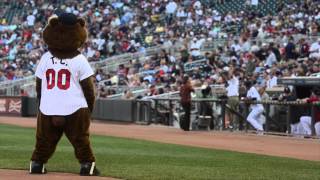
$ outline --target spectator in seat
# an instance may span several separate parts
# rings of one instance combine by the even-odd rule
[[[309,51],[310,52],[310,56],[308,57],[313,58],[320,58],[320,37],[316,42],[312,43]]]
[[[300,52],[300,57],[303,58],[308,57],[309,55],[309,51],[310,47],[308,43],[306,42],[304,38],[303,37],[300,41],[300,50],[299,54]]]
[[[272,67],[273,65],[277,63],[277,59],[275,54],[271,48],[269,48],[268,52],[268,56],[267,56],[265,65],[269,66],[267,67]]]
[[[2,81],[6,81],[7,79],[5,75],[4,76],[4,71],[2,70],[0,70],[0,83]]]
[[[289,41],[285,48],[285,54],[286,60],[296,59],[296,51],[295,53],[296,46],[295,46],[293,37],[291,37],[290,36]]]

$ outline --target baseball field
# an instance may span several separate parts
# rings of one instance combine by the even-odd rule
[[[295,179],[299,180],[306,179],[320,179],[320,139],[305,139],[282,137],[248,135],[235,133],[201,132],[183,132],[179,130],[165,127],[109,124],[96,122],[91,125],[92,134],[91,139],[99,168],[103,176],[119,179],[131,179],[135,180],[148,179]],[[38,178],[55,179],[81,179],[77,176],[79,165],[73,154],[73,149],[69,142],[64,138],[59,143],[55,153],[47,165],[48,175],[29,175],[27,171],[29,161],[35,142],[35,118],[14,118],[0,117],[0,170],[0,179],[34,179]],[[60,174],[64,172],[72,174]],[[11,171],[13,170],[24,170],[22,171]]]

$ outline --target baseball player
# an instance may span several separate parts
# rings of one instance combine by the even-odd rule
[[[265,119],[263,115],[264,108],[262,104],[252,104],[250,107],[251,111],[248,116],[247,119],[247,120],[258,132],[262,132],[263,130],[263,124]],[[247,93],[247,98],[251,100],[255,100],[260,101],[261,99],[261,97],[256,87],[255,86],[255,82],[246,82],[246,87],[249,89]]]

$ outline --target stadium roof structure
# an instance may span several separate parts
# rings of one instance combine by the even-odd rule
[[[278,78],[278,84],[286,85],[301,86],[320,86],[320,77],[303,76],[301,77],[290,77]]]

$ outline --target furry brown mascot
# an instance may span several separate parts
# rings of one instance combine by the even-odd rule
[[[92,151],[89,139],[90,116],[93,109],[95,99],[94,92],[94,86],[92,78],[93,72],[87,60],[78,50],[85,42],[87,38],[86,24],[84,20],[70,13],[60,13],[49,19],[48,23],[43,32],[43,37],[44,41],[48,47],[48,51],[41,58],[36,71],[36,85],[37,97],[40,103],[37,121],[36,142],[35,149],[32,155],[30,166],[30,173],[42,174],[46,172],[45,165],[54,152],[57,144],[63,134],[64,133],[75,149],[75,155],[81,164],[80,171],[80,175],[100,175],[95,165],[95,158]]]

